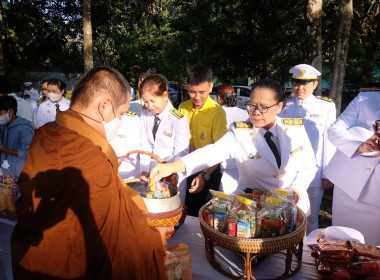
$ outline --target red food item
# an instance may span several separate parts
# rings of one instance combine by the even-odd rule
[[[336,260],[343,261],[343,260],[348,261],[352,258],[353,254],[353,251],[347,247],[347,241],[341,240],[329,240],[321,239],[319,242],[319,248],[321,257],[332,260]]]
[[[320,274],[322,279],[328,279],[328,280],[332,279],[336,280],[337,279],[350,280],[351,276],[347,268],[348,267],[340,267],[334,266],[328,263],[321,261],[321,262],[318,266],[318,271]]]
[[[350,241],[350,244],[353,249],[355,255],[371,257],[372,258],[380,259],[380,248],[379,250],[376,246],[367,244],[360,243],[358,242]]]
[[[379,262],[375,261],[370,261],[368,262],[359,262],[351,263],[349,266],[349,270],[351,274],[358,275],[369,276],[373,275],[380,274],[380,266]]]

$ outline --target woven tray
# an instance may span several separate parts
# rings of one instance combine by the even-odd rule
[[[221,232],[211,227],[204,221],[203,216],[204,211],[208,205],[204,205],[199,212],[199,217],[200,225],[205,237],[209,238],[221,247],[231,250],[241,252],[245,252],[259,254],[272,254],[289,248],[296,244],[298,244],[302,241],[305,234],[306,226],[306,215],[297,207],[298,215],[297,213],[296,230],[290,233],[281,236],[270,238],[249,238],[235,237]]]
[[[274,279],[286,279],[293,276],[300,270],[302,263],[303,239],[306,229],[306,217],[302,210],[297,207],[297,211],[296,230],[290,233],[281,236],[270,238],[244,238],[231,236],[221,232],[209,226],[203,219],[203,214],[207,206],[207,203],[200,209],[198,214],[201,228],[205,238],[205,246],[206,256],[213,268],[231,279],[243,279],[256,280],[253,274],[253,268],[252,261],[261,255],[277,254],[281,254],[285,256],[283,273]],[[244,273],[238,276],[231,274],[231,272],[222,268],[215,255],[215,247],[219,246],[237,252],[240,257],[244,260]],[[247,196],[245,193],[243,196]]]

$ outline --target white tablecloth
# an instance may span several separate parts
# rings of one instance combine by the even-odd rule
[[[230,279],[225,276],[214,269],[210,264],[207,259],[205,251],[205,242],[198,218],[189,216],[187,216],[185,222],[176,233],[169,241],[168,247],[182,243],[186,243],[191,251],[193,280]],[[253,269],[253,276],[260,279],[277,278],[285,271],[285,256],[281,254],[269,255],[266,259],[265,259]],[[235,275],[242,274],[244,267],[243,259],[234,252],[220,247],[215,247],[216,254],[218,262],[224,265],[225,268],[231,273]],[[288,279],[296,279],[303,280],[310,279],[314,280],[319,278],[313,259],[311,256],[311,250],[305,243],[305,238],[304,241],[302,263],[300,271],[295,275]]]

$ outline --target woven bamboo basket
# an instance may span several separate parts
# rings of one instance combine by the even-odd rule
[[[169,183],[169,187],[172,197],[164,199],[155,199],[142,197],[148,209],[149,213],[145,214],[148,219],[149,224],[154,227],[164,227],[171,226],[175,227],[175,231],[171,234],[170,238],[174,233],[183,223],[186,217],[187,209],[182,203],[179,198],[177,185],[178,183],[178,176],[175,172],[169,176],[165,178]],[[135,150],[128,153],[119,161],[119,166],[122,161],[130,155],[134,153],[138,153],[148,155],[155,159],[160,163],[164,163],[165,161],[154,154],[149,152],[139,150]],[[125,183],[133,187],[133,184],[140,183],[140,178],[125,180]],[[160,209],[164,209],[161,212]]]
[[[289,248],[301,242],[305,234],[306,226],[306,217],[302,210],[297,207],[298,215],[297,213],[296,227],[295,231],[284,235],[271,238],[244,238],[231,236],[221,232],[209,226],[203,219],[203,214],[207,206],[205,204],[200,210],[198,215],[199,217],[200,225],[205,237],[210,239],[221,247],[231,250],[239,252],[259,254],[273,254]]]

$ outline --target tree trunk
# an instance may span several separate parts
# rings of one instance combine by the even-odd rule
[[[365,57],[365,61],[363,67],[362,83],[365,87],[368,83],[373,82],[373,78],[374,62],[376,60],[376,56],[378,45],[377,38],[379,37],[380,27],[380,4],[377,0],[372,0],[366,13],[364,17],[361,17],[359,13],[356,13],[359,18],[361,18],[360,23],[361,35],[360,33],[359,39],[361,44],[364,49]]]
[[[321,17],[322,11],[322,0],[308,0],[306,15],[307,24],[306,29],[306,62],[314,67],[322,73],[322,21]],[[321,75],[318,79],[317,95],[321,95],[322,89],[322,79]]]
[[[93,53],[92,48],[93,50],[92,35],[91,14],[91,0],[83,0],[83,35],[84,57],[84,71],[85,73],[91,69],[93,68]]]
[[[0,1],[0,75],[5,75],[5,71],[4,56],[4,51],[3,53],[4,47],[3,48],[4,41],[3,37],[4,31],[4,27],[3,8],[3,1]]]
[[[340,114],[342,97],[342,93],[345,73],[345,66],[346,62],[349,43],[349,39],[352,19],[353,17],[353,0],[339,0],[339,9],[340,17],[337,35],[336,43],[336,47],[334,57],[334,67],[331,84],[329,96],[336,101],[337,114]]]

